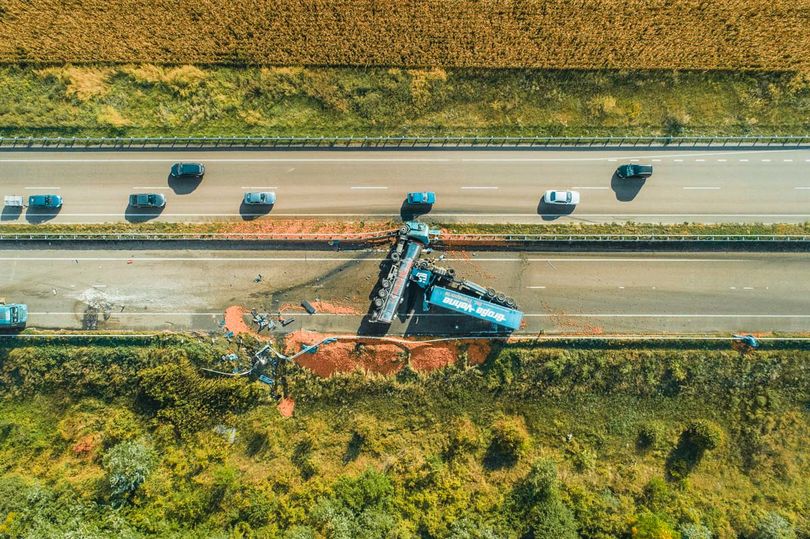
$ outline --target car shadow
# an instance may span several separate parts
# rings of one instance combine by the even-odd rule
[[[126,220],[131,223],[139,223],[148,221],[159,217],[165,208],[165,206],[162,208],[138,208],[128,205],[124,215]]]
[[[0,220],[5,221],[11,221],[19,219],[22,213],[22,207],[12,206],[4,206],[2,212],[0,216]]]
[[[614,173],[611,179],[611,187],[618,201],[627,202],[632,201],[638,194],[646,182],[646,178],[641,178],[621,179],[614,171]]]
[[[274,205],[259,205],[247,204],[242,200],[239,210],[241,218],[246,221],[253,220],[268,215],[273,209]]]
[[[400,209],[400,216],[403,221],[409,221],[415,219],[420,216],[429,213],[432,209],[433,205],[421,204],[417,205],[409,204],[406,198],[403,202]]]
[[[32,224],[37,224],[49,221],[57,216],[60,212],[62,208],[35,208],[29,207],[26,212],[26,216],[25,217],[28,222]]]
[[[175,177],[169,174],[168,179],[168,186],[172,189],[175,194],[181,195],[190,194],[199,186],[202,181],[202,177]]]
[[[576,206],[574,205],[567,205],[549,204],[541,197],[537,207],[537,212],[544,221],[552,221],[572,214]]]

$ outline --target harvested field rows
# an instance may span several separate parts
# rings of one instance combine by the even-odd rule
[[[0,4],[0,63],[127,62],[305,65],[516,67],[594,69],[606,68],[795,70],[810,69],[810,0],[676,0],[604,0],[585,2],[578,0],[272,0],[265,2],[242,0],[76,0],[67,5],[61,0],[3,0]]]

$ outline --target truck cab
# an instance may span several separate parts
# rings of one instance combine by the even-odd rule
[[[7,304],[2,303],[0,306],[0,330],[5,329],[23,329],[27,323],[28,313],[27,305],[23,304]]]

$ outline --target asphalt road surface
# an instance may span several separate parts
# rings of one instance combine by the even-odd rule
[[[157,329],[220,331],[225,307],[240,305],[266,312],[282,311],[296,320],[284,330],[307,329],[345,333],[370,330],[363,321],[384,251],[349,252],[200,250],[13,250],[0,250],[0,296],[29,304],[31,327],[82,329],[88,322],[88,312],[98,319],[98,329],[150,330]],[[526,315],[524,333],[616,333],[781,331],[796,332],[810,329],[810,254],[694,253],[661,254],[449,253],[442,263],[456,269],[458,276],[497,288],[515,298]],[[440,310],[419,314],[421,303],[415,293],[402,308],[416,310],[417,314],[405,314],[388,329],[388,334],[468,334],[490,330],[473,320]],[[303,299],[329,301],[333,306],[313,316],[303,314],[297,306]],[[98,315],[87,309],[94,305]]]
[[[33,222],[78,223],[127,221],[199,221],[283,217],[399,217],[406,191],[434,190],[438,200],[429,215],[437,220],[530,223],[577,221],[582,222],[802,222],[810,220],[810,151],[806,150],[626,150],[514,151],[252,151],[48,152],[0,152],[0,194],[60,193],[66,202],[60,212],[12,211],[5,207],[1,222]],[[208,171],[202,182],[169,180],[168,173],[172,162],[204,161]],[[583,201],[575,209],[556,209],[540,203],[546,189],[577,189]],[[167,196],[168,204],[160,213],[127,208],[128,195],[137,192],[160,192]],[[656,173],[647,181],[622,181],[613,176],[617,165],[627,162],[652,163]],[[240,204],[245,191],[275,190],[279,199],[274,207],[261,211]]]

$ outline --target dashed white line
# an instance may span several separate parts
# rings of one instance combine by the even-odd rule
[[[749,162],[749,159],[739,159],[740,162]]]
[[[661,162],[661,159],[651,159],[652,162]]]
[[[673,159],[674,162],[682,162],[685,160],[683,159]]]
[[[793,162],[793,159],[783,159],[783,162]]]
[[[697,186],[693,186],[691,187],[683,187],[684,190],[719,190],[720,188],[721,187]]]
[[[705,162],[705,159],[697,159],[694,161],[699,162]]]
[[[42,187],[36,186],[32,187],[26,187],[23,189],[28,190],[59,190],[62,188],[60,187],[50,187],[44,186]]]
[[[717,159],[718,162],[727,162],[727,159]]]
[[[528,289],[544,289],[547,287],[545,286],[527,286]]]
[[[640,159],[636,159],[634,158],[629,160],[632,162],[638,162],[639,160]]]
[[[771,159],[761,159],[761,162],[771,162]]]
[[[743,287],[744,290],[752,290],[755,288],[751,287]]]
[[[795,190],[810,190],[810,186],[803,186],[801,187],[794,187]]]

